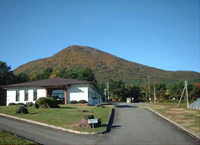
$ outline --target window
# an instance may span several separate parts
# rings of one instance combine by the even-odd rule
[[[37,100],[37,89],[35,89],[33,90],[34,96],[34,101]]]
[[[28,90],[25,90],[25,100],[23,101],[28,101]]]
[[[19,90],[16,90],[16,101],[19,101]]]

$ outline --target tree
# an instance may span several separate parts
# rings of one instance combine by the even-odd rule
[[[179,82],[172,85],[174,86],[171,88],[171,97],[173,97],[177,99],[179,99],[181,96],[184,86],[184,82],[182,81]]]
[[[28,82],[26,81],[28,81],[28,75],[25,73],[20,73],[18,74],[17,74],[15,78],[17,79],[15,79],[16,83]]]
[[[103,92],[105,91],[103,90],[107,87],[106,86],[104,82],[100,82],[102,83],[98,83],[97,85],[100,91]]]
[[[39,76],[36,70],[35,70],[31,72],[30,72],[28,76],[28,80],[30,81],[34,81],[39,79]]]
[[[149,101],[149,95],[148,97],[149,93],[149,88],[148,83],[143,83],[141,86],[141,97],[145,99],[142,100]]]
[[[65,76],[67,72],[67,69],[65,68],[61,68],[63,69],[59,69],[58,74],[57,74],[59,77],[66,78]]]
[[[121,80],[117,81],[113,81],[111,78],[109,81],[110,94],[113,96],[116,96],[113,98],[118,99],[125,101],[127,92],[127,89],[125,87],[125,82],[124,82]]]
[[[93,72],[89,67],[86,67],[86,68],[80,71],[78,79],[79,77],[80,80],[84,80],[95,83],[96,85],[97,83],[97,81]]]
[[[140,93],[141,90],[139,86],[131,84],[130,84],[126,85],[127,90],[126,97],[126,98],[129,97],[134,98],[134,101],[137,102],[139,101]]]
[[[167,88],[165,83],[161,83],[159,84],[158,84],[155,86],[156,90],[157,98],[161,100],[165,100],[168,99],[168,95],[167,97],[166,92]]]
[[[39,75],[39,79],[48,79],[53,71],[53,69],[51,68],[46,68],[43,72],[43,73]]]
[[[15,77],[12,71],[11,72],[11,67],[9,66],[7,66],[6,62],[0,61],[0,85],[7,85],[13,83],[14,83]]]
[[[67,78],[74,79],[78,79],[79,75],[77,71],[78,70],[70,69],[68,70],[67,70],[66,74],[64,76]]]
[[[188,88],[189,96],[193,99],[195,100],[200,97],[199,94],[199,89],[197,85],[189,84],[188,83]]]

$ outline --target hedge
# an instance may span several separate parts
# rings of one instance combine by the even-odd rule
[[[79,100],[78,104],[79,103],[84,104],[88,102],[85,100]]]
[[[73,100],[69,102],[71,103],[69,104],[77,104],[79,102],[75,100]]]
[[[26,105],[23,103],[18,103],[15,105]]]
[[[16,105],[16,103],[9,103],[9,105],[7,106]]]

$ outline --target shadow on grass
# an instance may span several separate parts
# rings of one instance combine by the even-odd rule
[[[28,113],[31,115],[38,114],[38,112],[30,112],[32,113]]]
[[[78,109],[76,107],[72,107],[64,106],[65,107],[62,106],[58,109]]]

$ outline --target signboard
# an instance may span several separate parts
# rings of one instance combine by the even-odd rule
[[[98,123],[98,119],[88,119],[88,122],[90,125],[91,123],[94,130],[94,124],[97,123]]]
[[[98,119],[88,119],[88,123],[91,124],[98,123]]]

